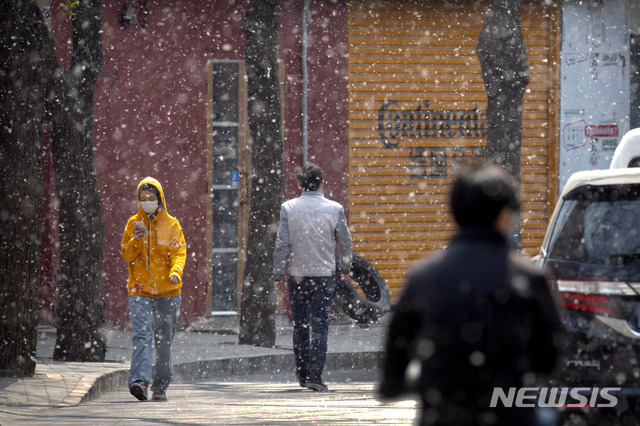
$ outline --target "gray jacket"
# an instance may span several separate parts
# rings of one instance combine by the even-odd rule
[[[340,272],[349,273],[352,253],[352,243],[343,208],[339,203],[329,200],[320,191],[309,191],[303,193],[297,198],[284,202],[281,207],[279,226],[275,243],[273,277],[274,281],[283,281],[287,258],[289,262],[289,276],[330,276],[335,274],[336,263],[335,251],[337,246]]]

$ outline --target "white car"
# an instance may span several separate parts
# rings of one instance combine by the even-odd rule
[[[620,387],[620,396],[626,401],[617,405],[619,424],[624,424],[622,417],[631,418],[631,424],[637,424],[635,413],[640,394],[640,168],[624,167],[605,170],[584,171],[573,174],[566,183],[550,221],[541,250],[535,261],[549,270],[552,278],[552,285],[564,309],[564,321],[568,334],[563,367],[557,379],[560,386],[591,388],[598,387]],[[621,155],[616,158],[631,158]]]

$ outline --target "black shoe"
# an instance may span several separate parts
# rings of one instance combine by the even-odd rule
[[[302,376],[300,372],[296,369],[295,373],[297,381],[298,381],[301,387],[306,388],[307,386],[308,379],[307,378]]]
[[[142,381],[137,381],[133,383],[132,383],[129,388],[130,389],[130,393],[139,400],[142,401],[146,401],[148,398],[147,388],[147,384]]]
[[[306,387],[309,389],[316,391],[328,391],[328,388],[321,378],[320,378],[316,380],[310,380],[306,382]]]

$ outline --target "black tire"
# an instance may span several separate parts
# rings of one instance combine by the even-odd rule
[[[339,272],[336,275],[336,287],[334,297],[334,303],[350,317],[358,323],[362,324],[375,322],[390,310],[390,305],[391,297],[388,287],[380,274],[371,263],[361,256],[354,253],[352,258],[351,273],[351,279],[355,281],[366,297],[361,294],[352,283],[351,280],[341,280]]]

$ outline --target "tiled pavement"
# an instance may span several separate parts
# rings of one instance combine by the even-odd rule
[[[61,406],[78,404],[97,397],[103,393],[126,386],[131,352],[130,332],[114,329],[106,330],[107,346],[106,363],[55,362],[51,360],[55,338],[55,329],[39,329],[36,371],[34,377],[0,377],[0,425],[2,412],[9,408],[28,408]],[[232,375],[289,371],[293,370],[293,359],[290,326],[279,327],[275,348],[265,348],[247,345],[239,345],[237,335],[211,332],[204,327],[195,327],[176,333],[173,350],[175,381],[193,380]],[[329,347],[327,359],[327,369],[353,368],[358,369],[378,368],[381,357],[385,327],[379,324],[364,328],[347,322],[341,321],[330,326]]]

